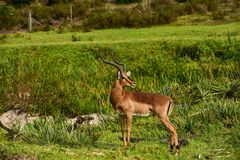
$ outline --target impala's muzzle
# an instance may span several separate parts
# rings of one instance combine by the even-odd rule
[[[131,86],[133,88],[137,87],[136,86],[136,82],[134,81],[132,81]]]

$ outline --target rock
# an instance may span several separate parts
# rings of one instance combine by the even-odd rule
[[[15,126],[13,125],[19,125],[20,129],[25,125],[25,124],[30,123],[40,118],[36,115],[32,116],[31,115],[24,112],[20,110],[10,110],[4,113],[0,116],[0,120],[1,124],[10,129],[11,129]]]
[[[85,125],[94,126],[100,124],[106,117],[105,115],[93,113],[93,114],[84,115],[80,115],[74,118],[68,119],[67,122],[71,124],[72,127],[70,127],[72,128],[68,130],[71,131],[75,129],[79,126],[83,125],[87,126]]]
[[[26,113],[26,112],[19,110],[9,110],[1,115],[0,118],[0,127],[1,127],[8,132],[12,134],[16,134],[17,133],[13,130],[14,126],[15,125],[19,125],[20,129],[21,130],[26,124],[31,123],[36,120],[43,118],[37,115],[31,115]],[[72,127],[70,128],[74,129],[78,127],[76,126],[83,125],[88,125],[92,126],[93,125],[97,125],[107,117],[105,115],[93,113],[93,114],[84,115],[80,115],[74,118],[66,118],[67,123],[71,125]],[[53,120],[53,117],[49,116],[46,118],[46,117],[44,118],[50,120],[49,119]]]
[[[100,123],[104,118],[103,115],[98,114],[94,113],[94,114],[85,115],[81,115],[76,117],[76,122],[74,123],[78,124],[91,125],[96,125]]]

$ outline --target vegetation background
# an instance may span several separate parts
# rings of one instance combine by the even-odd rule
[[[220,21],[228,22],[239,21],[240,13],[240,5],[238,0],[2,0],[0,3],[0,30],[5,31],[20,30],[24,30],[28,29],[29,14],[30,10],[34,19],[34,30],[52,30],[56,29],[59,31],[88,31],[95,29],[129,27],[137,28],[162,24],[168,24],[176,21],[181,16],[196,14],[199,15],[191,18],[193,23],[205,22],[207,23],[222,22]],[[41,25],[35,21],[39,21]]]
[[[240,159],[240,124],[240,44],[239,2],[234,0],[224,1],[218,0],[208,1],[204,0],[198,1],[191,0],[185,1],[162,0],[136,1],[123,0],[107,2],[90,0],[82,1],[46,1],[24,0],[18,1],[6,0],[0,2],[0,25],[1,29],[0,42],[0,114],[10,109],[21,109],[31,114],[38,113],[44,116],[52,115],[55,119],[51,121],[40,120],[21,129],[16,125],[15,130],[19,132],[15,142],[0,129],[0,159]],[[153,117],[145,119],[134,119],[133,126],[133,135],[134,141],[129,149],[123,149],[120,137],[120,126],[109,102],[109,93],[116,74],[116,70],[100,61],[99,50],[103,50],[106,54],[106,58],[110,58],[110,53],[114,50],[118,59],[127,64],[127,69],[132,71],[132,77],[137,83],[139,90],[147,92],[169,95],[174,99],[176,105],[170,119],[177,128],[181,143],[181,152],[178,158],[168,153],[168,133],[162,125]],[[65,123],[64,118],[93,112],[104,113],[114,118],[94,127],[80,127],[72,132],[68,131],[69,125]],[[28,14],[30,9],[33,14],[33,18],[40,22],[44,27],[34,24],[34,33],[20,32],[28,29]],[[72,23],[69,12],[71,4],[73,8],[73,16]],[[26,97],[20,96],[24,93],[28,93]],[[160,26],[158,24],[169,24]]]

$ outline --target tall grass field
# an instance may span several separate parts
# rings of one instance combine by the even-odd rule
[[[12,109],[22,109],[30,113],[38,113],[44,116],[52,115],[56,117],[53,122],[38,121],[25,127],[17,139],[13,142],[6,136],[4,131],[0,129],[0,159],[14,158],[45,159],[180,159],[240,159],[240,153],[240,37],[240,23],[231,23],[222,25],[206,26],[202,25],[196,26],[167,26],[137,29],[117,29],[101,30],[83,33],[79,32],[56,32],[16,33],[0,35],[0,113]],[[128,90],[162,94],[170,96],[174,99],[175,106],[169,120],[176,126],[181,144],[181,150],[178,158],[168,152],[169,148],[168,141],[169,134],[160,122],[154,117],[133,120],[132,136],[134,140],[129,149],[124,149],[121,140],[120,126],[117,117],[110,121],[103,122],[100,126],[89,128],[80,127],[72,133],[68,132],[62,117],[73,117],[80,114],[99,113],[110,115],[115,115],[109,100],[109,96],[112,84],[116,77],[116,69],[102,62],[99,55],[100,50],[104,52],[106,58],[110,60],[113,51],[118,60],[127,64],[127,70],[132,71],[132,78],[137,82],[137,89],[125,88]]]

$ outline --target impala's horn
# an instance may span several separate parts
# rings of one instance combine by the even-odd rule
[[[102,61],[107,64],[111,65],[115,67],[119,70],[121,70],[121,69],[118,65],[111,62],[106,61],[103,57],[101,50],[100,52],[100,56]]]
[[[112,58],[116,64],[123,66],[123,71],[126,72],[126,64],[122,63],[121,63],[118,61],[116,59],[114,55],[114,52],[112,52]]]

